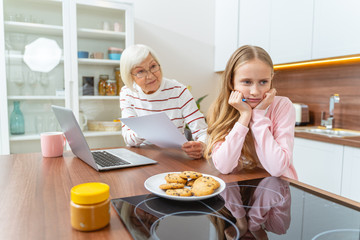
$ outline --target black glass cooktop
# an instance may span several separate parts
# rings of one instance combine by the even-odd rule
[[[229,183],[221,194],[215,197],[201,201],[185,202],[165,199],[152,194],[110,200],[113,206],[134,239],[163,239],[167,240],[200,239],[267,239],[276,240],[280,239],[293,240],[360,240],[360,209],[329,198],[324,198],[318,194],[291,184],[279,178],[273,177]]]

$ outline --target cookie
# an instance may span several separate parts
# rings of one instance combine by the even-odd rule
[[[188,181],[185,179],[181,178],[179,174],[177,173],[170,173],[165,176],[165,180],[169,183],[182,183],[184,184]]]
[[[220,183],[218,181],[211,177],[207,176],[202,176],[204,177],[201,177],[195,180],[194,184],[195,186],[196,182],[201,182],[199,181],[209,183],[214,185],[214,189],[216,189],[220,187]]]
[[[164,184],[161,184],[159,187],[159,188],[164,190],[171,189],[177,189],[184,188],[185,185],[182,183],[168,183]]]
[[[212,194],[215,191],[214,186],[212,183],[200,181],[195,181],[193,186],[191,190],[192,194],[196,196],[203,196]]]
[[[185,186],[192,187],[196,179],[190,179],[192,180],[188,180],[186,184],[187,185]]]
[[[202,176],[202,174],[198,172],[192,171],[184,171],[180,173],[180,177],[186,179],[190,178],[192,179],[196,179]]]
[[[192,195],[191,191],[188,189],[184,188],[182,189],[170,189],[166,190],[166,194],[168,195],[177,196],[181,196],[188,197]]]

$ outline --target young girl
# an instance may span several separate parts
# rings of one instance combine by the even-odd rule
[[[245,45],[236,50],[230,58],[222,76],[222,88],[218,97],[211,107],[208,114],[208,144],[204,154],[207,159],[211,157],[216,168],[223,174],[228,174],[236,168],[243,169],[251,169],[257,167],[263,168],[273,176],[285,176],[290,178],[297,179],[297,175],[292,162],[293,147],[294,141],[295,113],[292,103],[288,98],[276,96],[276,90],[271,86],[274,73],[272,60],[266,51],[260,47]]]

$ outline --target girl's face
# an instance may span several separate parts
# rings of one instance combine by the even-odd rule
[[[133,79],[136,83],[143,91],[146,94],[151,94],[157,91],[159,88],[161,84],[162,78],[162,73],[159,65],[156,61],[152,56],[150,53],[147,58],[139,64],[133,68],[131,72]]]
[[[273,76],[271,67],[264,62],[258,59],[254,59],[238,67],[235,71],[234,78],[233,77],[234,90],[241,92],[249,105],[254,108],[260,103],[265,96],[265,93],[270,90],[272,78]]]

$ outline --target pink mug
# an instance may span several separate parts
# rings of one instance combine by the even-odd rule
[[[41,149],[43,157],[58,157],[63,155],[63,150],[66,142],[66,138],[62,132],[43,132],[45,133],[41,133],[40,138],[41,136]]]

